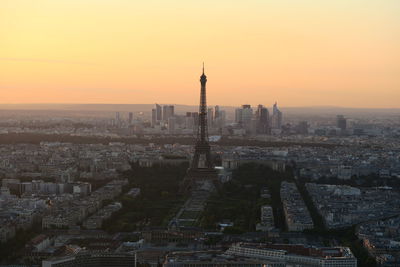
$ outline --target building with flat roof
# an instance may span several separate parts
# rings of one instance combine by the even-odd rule
[[[80,254],[69,256],[49,259],[42,262],[42,267],[131,267],[136,265],[136,258],[134,254],[124,253],[113,253],[91,254]]]
[[[338,247],[320,248],[310,247],[303,245],[275,244],[241,243],[235,243],[224,254],[230,255],[246,257],[253,259],[260,259],[274,261],[279,261],[285,263],[286,265],[305,266],[322,266],[326,267],[330,266],[335,267],[357,267],[357,260],[348,247]]]
[[[188,251],[172,252],[167,255],[163,265],[165,267],[283,267],[286,265],[284,263],[279,261],[275,262],[269,260],[261,259],[254,259],[243,257],[231,255],[227,255],[222,252],[224,251],[212,250],[207,251]]]

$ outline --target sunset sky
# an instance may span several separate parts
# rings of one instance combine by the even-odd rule
[[[168,0],[0,0],[0,103],[155,103],[198,104],[201,66],[204,60],[208,79],[208,103],[224,105],[259,104],[271,105],[276,100],[282,106],[328,106],[400,108],[400,0]]]

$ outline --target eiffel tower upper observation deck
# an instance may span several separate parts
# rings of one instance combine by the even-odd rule
[[[182,185],[182,190],[186,192],[193,190],[200,189],[211,190],[218,181],[218,176],[212,161],[210,147],[208,140],[207,117],[206,90],[207,77],[204,72],[204,62],[203,65],[203,72],[200,78],[201,88],[199,112],[199,121],[197,134],[197,138],[195,146],[195,152],[192,161]]]

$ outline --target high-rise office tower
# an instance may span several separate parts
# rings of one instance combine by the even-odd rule
[[[251,107],[251,105],[245,104],[246,105],[242,105],[242,107],[235,110],[235,122],[239,123],[240,124],[248,124],[251,120],[253,117],[253,110]]]
[[[169,108],[169,117],[175,116],[174,110],[174,106],[172,105],[170,105]]]
[[[275,104],[273,106],[272,123],[272,128],[277,129],[281,129],[282,125],[283,118],[282,112],[278,109],[277,102],[275,102]]]
[[[235,122],[241,125],[247,132],[251,132],[253,127],[254,121],[252,124],[253,114],[253,110],[251,107],[251,105],[245,104],[246,105],[242,105],[242,107],[235,110]]]
[[[168,106],[164,105],[162,109],[163,109],[162,114],[162,119],[164,122],[168,122],[167,121],[169,117]]]
[[[221,131],[223,130],[221,129],[225,126],[226,112],[224,110],[220,110],[220,108],[217,104],[214,109],[214,127],[215,127]]]
[[[217,104],[214,108],[214,119],[216,119],[220,117],[220,108]]]
[[[270,123],[269,112],[267,108],[262,105],[258,105],[256,113],[256,132],[259,134],[268,134],[269,132],[269,127]]]
[[[192,117],[192,112],[188,112],[186,113],[185,122],[185,128],[188,129],[194,129],[195,121],[195,119],[193,115]]]
[[[156,114],[156,121],[161,121],[162,119],[162,109],[161,105],[157,104],[155,104]]]
[[[213,164],[211,157],[211,151],[208,139],[207,117],[206,88],[207,78],[204,72],[204,65],[203,67],[203,72],[200,78],[201,86],[199,113],[199,122],[194,155],[186,176],[182,184],[181,189],[184,192],[188,192],[194,190],[211,190],[211,185],[218,183],[218,176]]]
[[[198,112],[188,112],[186,113],[185,122],[185,128],[188,129],[193,129],[193,130],[197,129],[198,122],[199,116]]]
[[[341,131],[345,131],[347,127],[347,119],[342,115],[337,115],[337,127],[341,129]]]
[[[213,108],[208,108],[207,117],[208,128],[211,128],[212,127],[214,123]]]
[[[162,113],[163,120],[164,122],[168,122],[168,119],[173,116],[174,116],[174,106],[172,105],[167,105],[163,106],[163,115]]]
[[[242,118],[243,110],[241,108],[237,108],[236,110],[235,108],[235,122],[239,124],[242,124]]]
[[[246,124],[250,122],[253,116],[253,110],[250,105],[242,105],[242,123]]]
[[[115,119],[115,124],[117,127],[121,126],[121,119],[120,112],[116,112]]]
[[[250,105],[242,105],[242,116],[241,123],[244,129],[246,129],[247,132],[251,132],[253,131],[255,127],[251,127],[255,125],[252,124],[253,114],[253,110]]]
[[[154,127],[157,123],[157,110],[153,108],[152,111],[152,116],[151,125]]]
[[[219,110],[219,114],[218,118],[219,128],[221,128],[225,126],[226,118],[226,111],[224,110]]]
[[[169,134],[174,134],[175,132],[175,130],[176,118],[172,116],[170,118],[169,116],[168,123],[168,130]]]
[[[128,121],[129,125],[132,125],[133,121],[133,114],[134,113],[130,112],[129,113]]]
[[[309,126],[307,121],[301,121],[297,126],[297,133],[302,134],[308,134],[308,130]]]

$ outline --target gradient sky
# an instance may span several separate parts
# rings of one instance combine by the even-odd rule
[[[400,0],[167,0],[0,0],[0,103],[156,103],[198,104],[199,95],[199,77],[201,73],[201,63],[205,61],[208,80],[208,103],[222,105],[259,104],[271,105],[276,99],[281,106],[334,106],[400,108]]]

